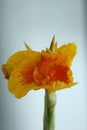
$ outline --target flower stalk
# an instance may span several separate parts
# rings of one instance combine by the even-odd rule
[[[56,100],[56,96],[55,92],[51,93],[50,93],[46,91],[45,92],[45,101],[44,114],[44,130],[54,130],[55,128],[55,110]]]

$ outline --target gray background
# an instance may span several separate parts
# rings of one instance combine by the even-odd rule
[[[87,123],[87,115],[86,111],[87,107],[86,102],[87,102],[86,69],[86,40],[87,42],[86,35],[86,28],[87,30],[86,21],[87,21],[86,10],[87,0],[0,0],[0,65],[6,62],[6,61],[10,55],[17,51],[25,49],[23,44],[23,40],[30,44],[32,49],[39,51],[42,49],[44,49],[50,45],[51,39],[54,34],[56,35],[56,39],[59,46],[65,43],[71,42],[75,42],[78,47],[78,53],[73,63],[72,69],[74,74],[74,79],[80,83],[73,88],[55,92],[57,95],[56,116],[56,121],[55,119],[56,129],[54,130],[86,130],[87,128],[86,121]],[[3,77],[3,75],[0,68],[0,130],[43,130],[43,117],[44,101],[43,103],[44,97],[44,90],[32,91],[23,98],[19,100],[13,97],[13,95],[8,92],[7,87],[7,81]]]

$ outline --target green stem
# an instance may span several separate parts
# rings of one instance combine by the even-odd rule
[[[55,92],[51,93],[48,93],[46,90],[45,93],[45,102],[44,106],[45,104],[44,111],[44,130],[54,130],[55,128],[55,110],[56,100],[56,96]]]

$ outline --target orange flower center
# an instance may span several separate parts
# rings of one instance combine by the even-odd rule
[[[33,74],[34,79],[38,84],[43,85],[51,83],[49,82],[59,81],[57,80],[62,81],[68,83],[69,82],[69,78],[68,73],[70,69],[68,68],[70,67],[64,66],[59,66],[61,65],[57,64],[56,59],[56,57],[48,56],[46,58],[46,54],[45,56],[43,56],[42,55],[41,60],[39,64],[36,68]]]

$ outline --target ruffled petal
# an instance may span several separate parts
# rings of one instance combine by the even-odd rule
[[[33,89],[38,89],[38,87],[37,82],[36,84],[33,78],[33,72],[35,68],[38,63],[38,62],[40,59],[40,54],[38,53],[37,52],[35,56],[33,55],[30,56],[28,60],[28,58],[23,61],[16,67],[15,68],[12,72],[8,81],[8,87],[9,91],[15,95],[15,97],[20,98],[26,95],[28,92],[29,91]]]
[[[73,82],[72,72],[68,66],[64,66],[57,63],[56,58],[45,53],[45,55],[41,55],[41,59],[38,65],[35,69],[33,75],[35,81],[40,85],[49,84],[51,82],[57,81],[61,81],[67,83]]]
[[[66,66],[70,67],[72,63],[72,61],[75,55],[76,55],[77,49],[76,45],[73,43],[69,43],[69,44],[61,46],[61,47],[57,49],[57,51],[55,55],[56,58],[57,56],[56,62],[57,60],[57,64],[64,66]]]
[[[6,66],[9,73],[10,75],[11,73],[17,65],[21,63],[21,62],[27,58],[29,59],[31,56],[35,57],[37,52],[38,53],[40,52],[30,51],[32,50],[28,50],[26,51],[20,51],[15,53],[8,59],[7,64]]]
[[[42,66],[42,63],[40,68],[40,66],[36,68],[35,69],[33,75],[35,82],[38,82],[36,83],[42,86],[46,85],[50,85],[50,86],[48,89],[52,89],[55,87],[51,88],[51,87],[50,83],[54,83],[55,81],[55,83],[59,82],[62,83],[63,82],[64,87],[66,85],[67,86],[71,86],[69,85],[73,84],[73,79],[72,72],[69,68],[62,66],[58,66],[52,65],[54,66],[47,66],[49,65],[44,66],[44,63]],[[59,86],[59,88],[55,88],[56,90],[60,88]]]

